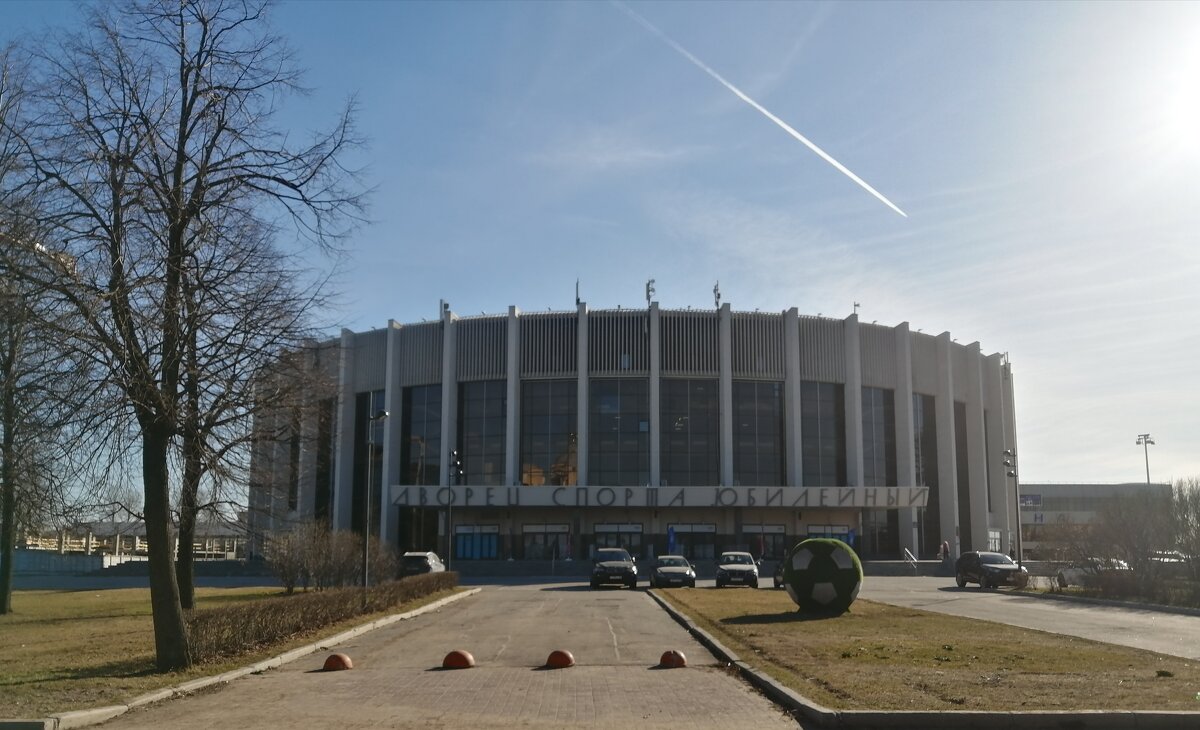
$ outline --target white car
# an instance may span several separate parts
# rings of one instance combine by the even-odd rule
[[[1105,572],[1120,571],[1128,572],[1130,568],[1124,561],[1111,558],[1099,558],[1089,557],[1071,564],[1059,570],[1056,576],[1057,582],[1060,587],[1066,587],[1071,585],[1082,586],[1091,586],[1095,584],[1100,574]]]
[[[410,551],[403,554],[400,561],[400,573],[401,577],[434,572],[443,572],[447,569],[436,553],[425,551]]]
[[[731,585],[744,585],[754,588],[758,588],[758,564],[749,552],[723,552],[718,561],[716,577],[716,587],[720,588]]]

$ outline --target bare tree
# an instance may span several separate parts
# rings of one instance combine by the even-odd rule
[[[361,195],[342,158],[355,143],[349,105],[331,130],[299,146],[272,124],[281,96],[299,87],[285,44],[267,31],[265,4],[256,0],[145,0],[128,4],[95,5],[83,32],[50,39],[30,49],[35,65],[27,130],[13,126],[32,172],[28,185],[45,198],[46,221],[76,266],[69,278],[45,268],[38,283],[52,288],[86,323],[76,346],[100,352],[136,426],[139,441],[157,664],[163,672],[187,667],[190,661],[172,549],[170,454],[173,442],[186,434],[189,284],[219,288],[218,277],[198,277],[188,269],[203,261],[219,269],[223,258],[213,253],[213,229],[231,220],[289,223],[307,242],[330,248],[361,216]],[[204,382],[208,375],[196,373],[195,383]]]
[[[13,135],[6,132],[7,123],[18,116],[21,90],[7,52],[0,54],[0,614],[10,613],[15,543],[20,526],[32,527],[50,518],[60,507],[62,478],[69,470],[53,468],[74,410],[68,401],[77,394],[80,372],[59,346],[54,331],[56,313],[38,288],[23,279],[19,273],[33,260],[53,258],[40,243],[32,200],[14,189],[22,174],[19,148]]]
[[[1191,477],[1177,480],[1173,486],[1172,515],[1175,525],[1174,533],[1176,541],[1175,547],[1187,556],[1191,578],[1200,581],[1200,477]]]
[[[1125,495],[1117,496],[1105,502],[1098,515],[1097,538],[1114,547],[1116,555],[1125,561],[1133,572],[1140,592],[1148,596],[1159,573],[1159,564],[1154,558],[1154,552],[1169,548],[1172,542],[1172,532],[1171,499],[1169,494],[1155,492],[1139,495]]]
[[[183,608],[193,608],[193,540],[198,516],[206,510],[212,518],[220,515],[222,506],[247,503],[244,495],[229,494],[229,485],[245,485],[248,480],[248,456],[254,416],[270,408],[300,408],[303,402],[326,387],[313,371],[286,366],[289,358],[281,358],[280,352],[297,352],[315,333],[307,326],[313,308],[323,303],[325,288],[320,280],[301,291],[294,283],[299,280],[312,281],[292,260],[272,245],[270,233],[254,220],[229,220],[228,215],[221,225],[208,227],[211,244],[191,254],[183,279],[184,355],[180,450],[182,476],[178,510],[179,540],[176,570]],[[271,372],[273,388],[261,387],[266,372]],[[286,378],[279,378],[279,368],[286,369]]]

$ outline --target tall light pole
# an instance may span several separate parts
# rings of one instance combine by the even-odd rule
[[[447,526],[448,538],[446,567],[451,570],[454,549],[453,516],[453,506],[455,499],[453,486],[450,491],[450,497],[448,505]],[[454,486],[460,486],[463,474],[462,463],[458,451],[454,450],[451,454],[450,476]]]
[[[371,511],[371,496],[374,473],[375,451],[376,441],[375,434],[376,424],[385,420],[389,414],[387,410],[381,410],[368,419],[368,471],[364,493],[363,549],[363,599],[365,605],[366,599],[366,591],[369,584],[369,546]]]
[[[1147,484],[1150,485],[1150,477],[1148,457],[1148,445],[1154,445],[1155,443],[1150,434],[1146,433],[1147,434],[1139,434],[1135,445],[1143,445],[1145,454],[1146,474]]]
[[[1003,463],[1007,470],[1007,476],[1013,478],[1014,486],[1016,522],[1016,538],[1017,544],[1016,549],[1017,563],[1019,567],[1023,567],[1022,562],[1023,558],[1021,524],[1021,511],[1017,455],[1015,449],[1003,450]]]

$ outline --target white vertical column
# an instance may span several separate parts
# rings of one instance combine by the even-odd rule
[[[577,306],[577,417],[576,440],[577,468],[577,484],[585,487],[588,483],[588,436],[589,403],[588,380],[589,371],[588,360],[588,310],[585,302],[579,302]]]
[[[732,318],[730,304],[725,302],[718,311],[719,323],[719,367],[720,439],[720,470],[722,486],[732,486],[734,482],[733,455],[733,407],[732,384]]]
[[[456,449],[457,423],[457,392],[456,317],[445,305],[442,314],[443,335],[442,356],[442,387],[440,464],[439,485],[451,485],[450,474],[450,456],[452,451]]]
[[[985,439],[981,350],[978,341],[967,346],[967,371],[965,375],[967,387],[966,414],[966,425],[969,489],[969,510],[971,526],[971,549],[988,550],[988,539],[987,456],[987,444]]]
[[[916,486],[915,445],[913,423],[913,400],[911,346],[911,335],[908,323],[904,322],[894,328],[895,338],[895,357],[896,387],[894,393],[894,422],[898,486]],[[900,545],[912,552],[914,556],[920,557],[920,537],[918,531],[917,508],[906,507],[899,510],[898,519]]]
[[[935,398],[935,413],[938,460],[937,464],[941,539],[950,543],[952,554],[956,556],[962,551],[958,533],[957,461],[955,446],[955,432],[953,376],[951,358],[951,338],[949,332],[943,332],[937,339],[937,358],[938,386]]]
[[[1017,445],[1015,419],[1015,385],[1011,362],[1006,360],[1002,367],[1002,397],[1004,406],[1003,417],[1004,446],[1006,450],[1011,450],[1017,454]],[[1011,481],[1011,477],[1006,477],[1005,490],[1010,522],[1014,530],[1021,530],[1020,507],[1016,488]],[[1019,455],[1018,453],[1018,480],[1020,474]],[[1018,538],[1014,532],[1014,542]],[[1005,468],[1006,476],[1009,469]]]
[[[784,342],[785,350],[785,442],[787,471],[785,483],[789,486],[802,486],[802,461],[800,347],[799,342],[799,321],[797,308],[793,307],[783,313]]]
[[[401,468],[399,440],[403,425],[401,377],[401,354],[399,350],[399,325],[393,320],[388,320],[386,351],[386,363],[384,377],[384,409],[390,414],[383,422],[383,439],[381,501],[377,512],[380,522],[380,540],[383,545],[396,544],[400,511],[392,504],[391,487],[398,483]]]
[[[861,351],[858,316],[852,313],[844,322],[845,358],[845,395],[844,399],[847,477],[847,486],[863,486],[864,465],[863,458],[862,387]]]
[[[514,305],[508,308],[507,332],[506,389],[507,397],[505,451],[506,455],[505,466],[505,485],[517,485],[520,478],[519,448],[520,438],[520,335],[519,310]]]
[[[1001,550],[1005,552],[1016,547],[1008,506],[1012,494],[1004,465],[1004,429],[1003,422],[1005,409],[1003,396],[1002,355],[997,353],[983,359],[983,378],[986,436],[986,460],[990,492],[988,508],[991,518],[1002,532]]]
[[[354,333],[347,329],[342,329],[340,341],[340,357],[338,383],[338,412],[336,438],[336,470],[334,480],[333,512],[331,522],[333,530],[350,530],[353,505],[353,494],[355,415],[356,400],[353,380],[354,364]]]
[[[649,378],[648,389],[649,427],[650,431],[649,446],[650,450],[649,477],[649,486],[658,487],[661,482],[661,403],[660,377],[661,373],[661,348],[660,344],[661,332],[660,310],[658,302],[651,302],[647,315],[649,320]]]

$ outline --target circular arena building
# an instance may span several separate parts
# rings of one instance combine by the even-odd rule
[[[893,327],[797,313],[795,307],[780,313],[662,309],[654,302],[646,309],[525,312],[459,317],[444,303],[437,319],[356,333],[348,331],[301,354],[307,369],[325,376],[329,389],[314,388],[300,404],[259,415],[252,461],[249,522],[253,534],[262,535],[313,519],[344,530],[370,529],[399,550],[435,550],[457,568],[485,574],[496,561],[587,560],[597,547],[622,546],[640,559],[673,552],[703,563],[728,550],[742,550],[772,561],[806,537],[836,537],[849,543],[866,559],[934,558],[944,540],[955,554],[972,549],[1009,550],[1015,540],[1016,508],[1002,453],[1015,447],[1012,374],[1006,354],[983,355],[979,345],[911,331],[906,322]]]

